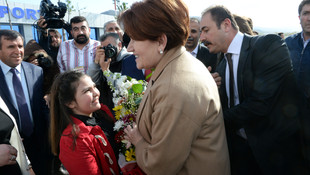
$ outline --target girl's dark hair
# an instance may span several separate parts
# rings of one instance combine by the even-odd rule
[[[79,129],[73,122],[71,116],[74,112],[67,106],[71,102],[75,100],[75,96],[79,81],[82,77],[87,75],[79,71],[72,70],[74,71],[68,71],[58,75],[53,84],[51,88],[51,92],[50,97],[51,101],[50,110],[51,115],[50,130],[50,137],[52,153],[58,156],[59,152],[59,147],[60,139],[64,130],[68,125],[72,125],[72,130],[71,132],[73,136],[73,150],[76,144],[76,140]]]

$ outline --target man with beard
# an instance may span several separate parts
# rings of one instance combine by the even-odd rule
[[[74,69],[83,71],[85,73],[87,72],[89,65],[93,63],[95,58],[96,53],[96,49],[100,44],[100,42],[90,39],[90,29],[87,21],[85,17],[79,16],[75,16],[70,20],[71,30],[71,34],[74,40],[69,40],[61,43],[57,57],[57,61],[60,69],[60,72],[64,72],[68,70],[72,70]]]
[[[217,56],[216,54],[212,54],[210,53],[208,48],[204,46],[199,43],[200,31],[200,23],[199,19],[195,18],[190,18],[190,32],[189,36],[185,45],[187,51],[190,53],[204,64],[210,71],[211,68],[211,72],[214,72],[216,68],[217,60]]]
[[[62,37],[60,33],[55,29],[48,29],[48,35],[49,36],[40,38],[39,43],[42,48],[47,52],[49,56],[51,56],[56,63],[57,63],[57,54],[59,50],[60,45],[62,41]],[[47,43],[49,44],[46,44]]]

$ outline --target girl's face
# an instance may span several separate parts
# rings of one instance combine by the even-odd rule
[[[93,112],[100,109],[101,107],[99,100],[100,93],[98,89],[96,88],[95,84],[91,79],[90,77],[85,75],[81,77],[77,87],[75,96],[75,100],[71,102],[67,107],[71,108],[74,113],[80,115],[91,116]]]

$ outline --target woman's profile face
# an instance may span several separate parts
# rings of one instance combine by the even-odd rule
[[[139,41],[131,39],[131,40],[127,48],[128,51],[133,53],[136,57],[136,65],[138,69],[146,69],[155,68],[161,59],[162,55],[161,53],[160,55],[159,42],[157,41],[151,41],[149,40]]]

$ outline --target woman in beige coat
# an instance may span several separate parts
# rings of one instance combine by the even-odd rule
[[[151,175],[155,174],[162,175],[185,174],[194,175],[199,174],[208,175],[226,175],[230,174],[230,169],[228,152],[221,106],[216,84],[208,71],[200,61],[190,55],[183,46],[187,39],[189,31],[189,21],[188,10],[184,3],[180,0],[146,0],[141,2],[137,2],[121,16],[121,22],[124,24],[125,32],[132,38],[127,49],[136,56],[136,61],[138,69],[155,69],[152,76],[138,111],[136,124],[132,127],[128,126],[125,130],[126,135],[125,138],[136,147],[136,155],[137,163],[144,172]]]

